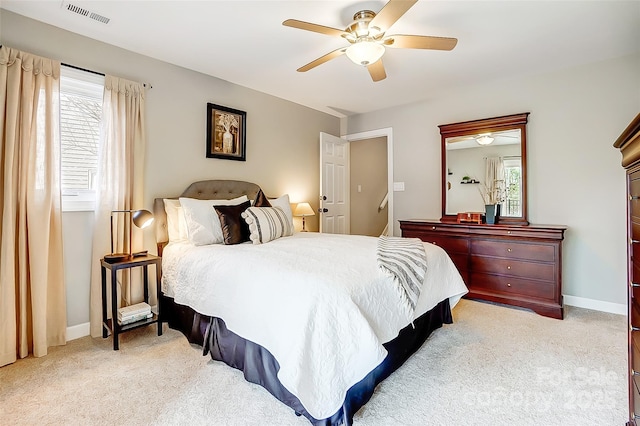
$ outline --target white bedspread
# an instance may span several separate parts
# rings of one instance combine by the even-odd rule
[[[348,389],[363,378],[385,358],[387,352],[381,344],[392,340],[408,323],[399,290],[390,277],[380,272],[376,260],[377,238],[370,237],[307,233],[299,233],[261,245],[243,244],[234,246],[214,245],[196,247],[185,243],[171,243],[163,251],[163,292],[180,304],[187,305],[201,313],[223,319],[229,330],[246,339],[265,347],[280,364],[279,381],[297,398],[314,418],[321,419],[331,416],[341,407]],[[441,248],[425,243],[428,265],[426,277],[416,308],[416,318],[448,297],[452,308],[468,290],[451,260]]]

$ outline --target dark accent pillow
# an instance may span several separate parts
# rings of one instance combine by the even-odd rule
[[[262,190],[260,189],[253,204],[254,207],[272,207],[272,206],[265,195],[264,194]]]
[[[241,216],[242,212],[251,206],[251,202],[247,201],[238,205],[224,206],[213,206],[220,220],[223,236],[224,244],[229,245],[238,244],[249,241],[249,234],[250,236],[249,226]]]

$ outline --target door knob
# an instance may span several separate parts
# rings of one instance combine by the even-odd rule
[[[324,213],[328,212],[328,209],[326,208],[319,208],[318,211],[320,213]]]
[[[327,197],[323,195],[323,196],[320,197],[320,199],[324,201],[327,200]]]

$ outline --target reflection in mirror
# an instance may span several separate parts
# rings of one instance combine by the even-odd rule
[[[485,205],[500,204],[500,222],[524,224],[528,223],[526,211],[526,127],[528,113],[514,115],[438,126],[442,136],[442,165],[443,169],[442,220],[456,220],[456,214],[464,212],[485,212]]]
[[[501,217],[522,217],[522,208],[521,197],[522,191],[521,168],[521,143],[520,128],[506,131],[454,137],[446,139],[447,161],[447,188],[448,186],[446,213],[450,215],[455,215],[459,212],[483,212],[486,204],[501,204]]]

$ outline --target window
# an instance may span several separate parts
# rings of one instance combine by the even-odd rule
[[[64,211],[72,211],[93,210],[95,202],[95,183],[98,161],[98,152],[100,133],[100,123],[102,115],[102,102],[104,86],[104,76],[99,75],[63,66],[61,70],[60,95],[61,166],[62,207]]]
[[[506,199],[503,206],[506,207],[506,211],[500,214],[504,216],[522,216],[521,195],[521,158],[519,157],[504,158],[504,173],[506,185]]]

